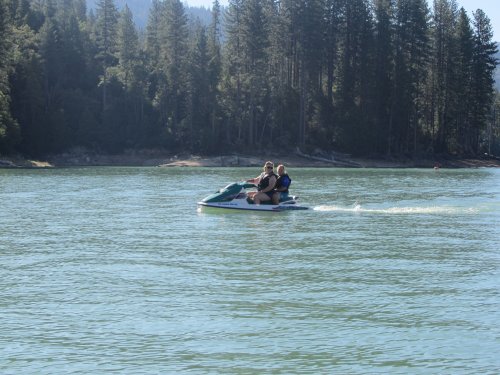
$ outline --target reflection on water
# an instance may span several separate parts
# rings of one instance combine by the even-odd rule
[[[500,173],[496,170],[388,170],[290,169],[293,193],[315,210],[271,213],[196,208],[196,202],[221,187],[256,174],[256,169],[80,168],[51,170],[0,170],[0,324],[0,374],[33,373],[225,373],[264,374],[268,373],[429,374],[500,373],[499,349],[500,203]]]

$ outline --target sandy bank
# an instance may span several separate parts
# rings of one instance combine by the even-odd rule
[[[349,155],[309,155],[299,152],[284,154],[269,154],[260,156],[239,154],[233,155],[205,156],[186,154],[174,155],[156,151],[133,151],[115,155],[104,155],[82,151],[50,156],[42,161],[31,160],[20,157],[0,157],[0,168],[40,168],[63,167],[98,166],[148,166],[171,167],[261,167],[266,160],[271,160],[276,164],[284,164],[288,167],[340,167],[363,168],[433,168],[437,163],[442,168],[461,168],[500,167],[500,158],[469,159],[465,158],[427,159],[375,159],[350,157]]]

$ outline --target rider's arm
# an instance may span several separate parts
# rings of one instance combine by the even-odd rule
[[[246,182],[252,183],[254,184],[258,184],[259,180],[260,180],[260,176],[258,177],[246,180]]]
[[[246,180],[246,182],[252,183],[256,185],[258,185],[259,184],[262,177],[262,174],[252,179]]]

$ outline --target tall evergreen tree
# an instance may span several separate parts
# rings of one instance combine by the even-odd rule
[[[243,0],[229,0],[229,3],[225,18],[227,38],[224,50],[224,73],[223,82],[225,95],[223,102],[225,111],[230,125],[228,126],[228,138],[231,138],[231,126],[236,128],[235,140],[240,146],[243,141],[242,137],[244,118],[242,84],[244,70],[243,29]]]
[[[294,0],[285,0],[280,3],[279,13],[282,18],[282,26],[285,30],[284,34],[285,38],[284,59],[287,88],[285,92],[290,105],[296,108],[297,114],[290,118],[289,129],[292,133],[292,138],[300,145],[305,145],[311,125],[318,127],[321,120],[315,121],[311,119],[314,109],[315,100],[322,95],[322,65],[324,53],[325,13],[325,3],[315,0],[306,2]],[[317,108],[317,112],[321,112],[324,108]],[[321,118],[321,113],[317,115]],[[311,124],[312,120],[316,124]]]
[[[324,4],[324,63],[326,67],[327,76],[326,93],[329,103],[333,106],[333,95],[334,71],[336,60],[337,47],[339,28],[340,8],[340,4],[339,0],[326,0]]]
[[[74,0],[74,8],[75,14],[80,21],[85,21],[87,18],[87,5],[86,0]]]
[[[221,40],[221,10],[219,0],[214,0],[212,8],[212,21],[208,30],[208,37],[207,44],[209,64],[208,67],[208,103],[210,110],[208,117],[211,126],[210,143],[213,151],[216,147],[220,147],[220,143],[217,141],[220,135],[219,120],[219,106],[218,101],[220,93],[219,89],[219,85],[221,77],[222,69]]]
[[[26,23],[22,25],[16,25],[11,32],[12,41],[16,46],[16,54],[14,54],[12,70],[9,79],[11,103],[11,112],[13,117],[19,123],[20,135],[18,151],[22,152],[27,155],[39,155],[48,151],[49,143],[45,127],[47,116],[46,84],[44,62],[40,54],[42,50],[40,46],[42,38]],[[40,7],[40,12],[44,11]]]
[[[97,4],[96,29],[97,59],[101,64],[101,70],[102,78],[101,82],[102,90],[102,100],[103,110],[106,110],[107,102],[108,68],[117,65],[117,59],[116,55],[117,51],[117,39],[118,11],[113,0],[99,0]]]
[[[160,2],[160,0],[153,0],[151,5],[148,22],[146,29],[146,46],[145,46],[149,63],[149,69],[155,72],[158,68],[160,60],[160,55],[161,47],[160,36],[161,20],[163,12],[163,3]]]
[[[32,13],[29,0],[19,0],[15,1],[9,0],[4,0],[7,4],[8,8],[10,8],[10,15],[12,22],[16,27],[20,27],[29,23]]]
[[[165,100],[166,80],[162,67],[161,58],[162,45],[161,41],[162,35],[162,19],[164,15],[164,7],[165,3],[158,0],[153,0],[151,6],[146,30],[144,52],[144,67],[146,76],[145,95],[147,101],[153,109],[153,115],[145,125],[145,138],[150,140],[150,145],[158,147],[161,143],[161,134],[166,132],[166,109],[161,100]]]
[[[394,80],[394,90],[392,96],[391,113],[389,127],[388,154],[395,152],[399,154],[404,153],[417,152],[417,137],[420,127],[420,116],[425,77],[425,72],[427,68],[429,43],[428,32],[428,8],[425,0],[399,0],[396,2],[395,51]]]
[[[161,68],[165,77],[162,87],[159,87],[159,99],[162,110],[162,116],[161,120],[167,134],[174,135],[168,141],[181,142],[185,141],[185,125],[187,98],[187,83],[188,75],[187,68],[188,46],[188,40],[187,17],[182,3],[178,0],[169,0],[165,2],[161,27]],[[174,143],[169,144],[173,147]]]
[[[456,35],[458,46],[458,57],[456,61],[457,73],[457,78],[455,82],[455,90],[457,94],[456,110],[452,138],[448,142],[452,151],[461,154],[472,152],[471,146],[469,143],[470,138],[468,134],[471,128],[472,90],[472,84],[473,72],[472,68],[473,58],[474,38],[470,20],[464,8],[461,8],[459,12]]]
[[[209,70],[209,63],[208,42],[207,38],[206,27],[198,23],[195,33],[190,53],[189,90],[189,107],[188,113],[189,121],[188,142],[193,150],[198,149],[209,150],[209,142],[211,141],[210,132],[210,94],[209,87],[210,83]]]
[[[340,42],[340,57],[338,73],[337,110],[342,129],[345,147],[350,151],[359,150],[360,143],[366,145],[367,139],[362,138],[366,133],[360,131],[359,127],[363,124],[370,106],[369,84],[372,74],[370,63],[373,53],[372,30],[373,26],[369,11],[368,3],[364,0],[345,1],[342,22]]]
[[[387,140],[389,136],[388,131],[389,129],[391,104],[394,99],[393,96],[394,79],[393,75],[394,67],[394,11],[394,0],[375,0],[374,5],[375,29],[375,49],[374,53],[375,75],[374,79],[375,93],[374,121],[372,131],[370,131],[370,137],[373,141],[370,148],[377,153],[382,153],[387,150]]]
[[[9,79],[9,73],[11,69],[12,51],[12,41],[10,36],[12,28],[10,13],[5,0],[0,0],[0,89],[0,154],[4,152],[12,151],[19,140],[18,126],[17,122],[13,119],[10,108],[11,99],[10,94]]]
[[[282,2],[277,2],[269,0],[264,3],[264,10],[269,28],[269,44],[267,48],[267,82],[268,90],[265,102],[264,115],[264,124],[259,135],[261,139],[264,133],[270,138],[276,147],[284,147],[289,146],[291,132],[296,132],[298,120],[298,109],[291,108],[295,106],[289,104],[295,100],[294,95],[286,95],[292,92],[290,72],[291,68],[290,36],[288,32],[288,28],[286,14],[286,9]],[[287,96],[293,97],[290,100]]]
[[[120,15],[118,27],[118,57],[119,63],[116,71],[118,80],[121,84],[123,93],[123,97],[120,103],[119,110],[120,115],[126,112],[127,116],[121,120],[121,131],[124,137],[124,142],[131,147],[136,146],[138,142],[145,140],[145,135],[141,136],[141,132],[143,132],[145,99],[147,87],[147,75],[144,65],[144,61],[141,55],[139,37],[133,20],[133,16],[128,6],[125,6]]]
[[[43,118],[39,118],[40,124],[44,127],[43,148],[48,152],[61,151],[67,141],[67,126],[62,109],[63,103],[63,88],[65,75],[60,73],[64,73],[64,50],[61,26],[56,16],[57,12],[55,5],[52,1],[48,1],[45,10],[45,21],[39,32],[40,42],[40,53],[43,64],[44,113]]]
[[[497,44],[493,40],[493,33],[490,20],[482,10],[478,9],[474,14],[474,36],[473,59],[473,79],[472,90],[473,94],[472,115],[472,127],[469,138],[472,147],[472,152],[476,154],[479,152],[481,140],[481,133],[486,127],[494,100],[494,93],[493,88],[494,78],[494,72],[498,61],[495,56],[498,52]]]
[[[247,127],[247,144],[252,147],[256,141],[258,130],[263,124],[262,114],[263,106],[263,101],[267,91],[267,81],[266,77],[267,67],[267,48],[269,44],[268,26],[266,16],[264,13],[261,0],[247,0],[244,4],[243,9],[242,32],[242,37],[244,56],[243,62],[244,66],[243,85],[246,98],[245,108],[248,112]]]
[[[452,113],[454,109],[453,104],[457,99],[453,96],[457,93],[453,90],[454,74],[456,71],[455,62],[456,64],[457,49],[455,35],[454,31],[456,27],[458,11],[456,0],[435,0],[434,4],[433,23],[434,60],[432,89],[433,93],[432,108],[433,115],[432,122],[432,134],[434,141],[434,150],[437,152],[447,152],[447,147],[446,140],[450,133]]]
[[[120,78],[126,88],[131,85],[136,66],[139,64],[139,39],[135,25],[133,21],[133,16],[127,4],[120,14],[118,26],[118,40],[117,44]]]
[[[6,0],[0,0],[0,35],[2,36],[0,39],[0,82],[2,85],[2,93],[7,88],[3,86],[7,84],[7,74],[8,62],[10,51],[10,41],[7,37],[9,33],[11,25],[10,24],[10,17],[9,10],[6,3]]]
[[[304,145],[308,139],[310,124],[311,121],[310,116],[315,100],[322,95],[321,78],[322,68],[321,64],[322,60],[324,39],[324,9],[322,1],[318,0],[303,2],[299,5],[299,11],[297,23],[298,29],[298,47],[299,67],[300,71],[299,76],[300,104],[298,139],[299,145]]]

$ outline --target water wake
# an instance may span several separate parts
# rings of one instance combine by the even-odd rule
[[[348,207],[333,205],[325,205],[317,206],[313,208],[315,211],[330,212],[341,212],[362,213],[385,214],[474,214],[478,213],[478,209],[467,207],[437,206],[429,206],[425,207],[421,206],[409,207],[400,207],[378,208],[365,208],[358,204]]]

